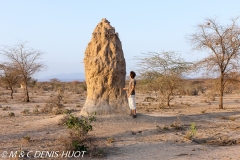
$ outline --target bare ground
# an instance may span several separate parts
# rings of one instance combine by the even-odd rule
[[[213,101],[204,101],[204,98],[200,96],[187,96],[177,97],[173,100],[171,108],[159,109],[155,102],[142,102],[147,95],[141,94],[137,94],[138,112],[137,118],[133,119],[128,115],[118,115],[96,116],[97,120],[92,124],[94,129],[88,133],[88,144],[94,149],[90,151],[100,157],[93,157],[93,153],[89,153],[80,158],[42,158],[46,159],[120,159],[187,159],[240,159],[240,124],[239,126],[240,119],[239,94],[228,94],[224,96],[224,103],[225,109],[221,110],[218,109],[218,97]],[[8,102],[1,102],[0,115],[0,122],[1,126],[0,133],[0,159],[7,159],[2,156],[4,151],[16,151],[20,149],[27,151],[63,151],[64,138],[68,137],[68,131],[65,126],[59,125],[59,122],[63,115],[45,114],[40,114],[36,115],[32,113],[34,106],[39,105],[39,109],[43,108],[45,101],[43,100],[56,93],[45,93],[42,95],[35,94],[31,103],[19,103],[20,94],[16,94],[16,98],[13,100],[8,99]],[[81,107],[85,100],[84,95],[74,94],[69,93],[68,102],[63,103],[65,107],[73,111],[74,115],[78,115]],[[194,122],[197,129],[195,137],[188,139],[186,136],[190,129],[190,125]],[[21,112],[25,109],[29,109],[30,113],[25,114]],[[16,116],[8,116],[12,111]],[[39,159],[33,158],[22,158],[24,159]],[[26,137],[31,137],[27,141]]]

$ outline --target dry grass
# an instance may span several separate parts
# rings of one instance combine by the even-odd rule
[[[179,116],[177,116],[177,120],[174,122],[172,122],[174,123],[170,126],[176,129],[177,130],[181,130],[183,127]]]

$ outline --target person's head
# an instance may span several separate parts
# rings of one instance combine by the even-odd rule
[[[130,71],[130,76],[133,80],[135,78],[136,74],[134,71]]]

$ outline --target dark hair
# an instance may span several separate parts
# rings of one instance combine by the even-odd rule
[[[136,74],[134,71],[130,71],[130,76],[131,78],[135,78]]]

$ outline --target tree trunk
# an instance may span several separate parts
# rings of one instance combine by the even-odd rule
[[[167,105],[169,108],[170,106],[170,100],[168,100]]]
[[[30,102],[28,90],[27,84],[25,84],[25,96],[24,101],[26,102]]]
[[[222,72],[220,79],[220,92],[219,105],[219,109],[223,109],[223,96],[224,89],[224,85],[223,81],[224,83],[223,74]]]
[[[174,90],[173,86],[170,86],[170,92],[167,97],[167,106],[170,107],[170,101],[174,98],[171,98],[171,95],[173,95],[173,88]]]
[[[168,94],[167,99],[167,105],[169,108],[170,104],[170,94]]]
[[[10,87],[11,91],[10,96],[11,94],[11,99],[13,99],[13,92],[14,92],[12,87]]]
[[[24,102],[30,102],[28,90],[26,93],[26,101]]]

